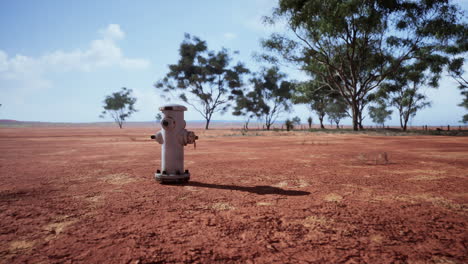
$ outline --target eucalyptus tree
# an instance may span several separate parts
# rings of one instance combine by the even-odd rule
[[[383,127],[385,126],[385,122],[387,119],[391,119],[391,115],[393,112],[393,110],[388,109],[388,106],[384,99],[379,99],[378,101],[377,99],[375,104],[368,107],[369,115],[373,121],[374,123],[382,125]]]
[[[313,128],[312,127],[312,123],[313,121],[312,117],[308,117],[307,120],[309,129]]]
[[[458,83],[458,87],[461,91],[461,95],[463,96],[463,101],[458,105],[465,108],[465,110],[468,110],[468,77],[465,76],[465,72],[463,68],[464,62],[464,58],[460,57],[452,60],[448,67],[448,71],[450,76]],[[465,114],[463,117],[461,122],[466,123],[468,123],[468,114]]]
[[[421,88],[426,87],[430,87],[437,88],[440,74],[430,74],[431,71],[438,72],[442,72],[441,68],[444,62],[431,64],[432,66],[439,65],[439,70],[434,69],[430,70],[426,69],[428,64],[421,60],[420,62],[410,65],[401,68],[390,77],[388,81],[381,85],[381,88],[378,93],[382,98],[387,98],[390,104],[398,110],[400,125],[403,130],[406,131],[409,120],[415,116],[419,110],[431,106],[431,104],[425,94],[421,92]]]
[[[344,100],[340,97],[335,97],[337,98],[332,98],[329,103],[325,108],[325,112],[327,115],[330,122],[335,123],[337,129],[338,127],[339,129],[339,124],[342,119],[348,116],[349,116],[348,110],[348,106]]]
[[[461,14],[456,6],[446,0],[417,1],[409,0],[393,0],[389,1],[375,0],[364,1],[360,0],[280,0],[271,17],[266,18],[267,22],[273,23],[286,20],[289,31],[284,34],[275,33],[261,43],[268,53],[263,58],[277,63],[279,59],[276,55],[288,62],[296,63],[314,78],[321,80],[344,98],[351,111],[354,131],[359,129],[359,118],[362,117],[363,105],[367,96],[375,91],[386,78],[407,62],[413,59],[429,56],[443,56],[443,44],[448,45],[455,40]]]
[[[464,69],[466,66],[465,61],[467,56],[468,50],[468,25],[466,15],[465,17],[465,23],[461,25],[457,28],[456,32],[458,32],[458,38],[456,42],[452,45],[443,45],[446,53],[452,56],[447,68],[449,75],[458,83],[458,87],[461,91],[463,97],[463,101],[458,105],[463,107],[468,111],[468,78]],[[468,113],[463,116],[462,122],[468,123]]]
[[[103,107],[104,109],[99,117],[104,118],[106,114],[110,115],[118,125],[121,129],[126,119],[132,115],[133,113],[137,111],[134,107],[136,100],[132,95],[132,90],[124,87],[118,92],[115,92],[105,98]]]
[[[155,84],[156,88],[179,98],[193,107],[196,111],[200,113],[206,121],[205,129],[208,129],[211,120],[214,113],[218,112],[225,113],[231,105],[230,102],[234,99],[234,95],[239,94],[243,84],[243,76],[250,72],[240,61],[232,66],[232,60],[230,52],[224,48],[217,52],[208,50],[207,43],[196,36],[191,36],[185,33],[185,38],[179,48],[179,61],[175,64],[168,65],[169,71],[164,78]]]
[[[236,98],[236,105],[234,108],[233,115],[242,115],[250,118],[255,117],[263,121],[267,130],[270,130],[271,126],[281,114],[290,110],[291,106],[291,97],[294,87],[294,83],[286,80],[285,81],[286,75],[280,71],[278,67],[275,66],[263,69],[260,73],[255,74],[250,80],[252,86],[252,90],[239,93]]]
[[[314,111],[318,118],[320,123],[320,127],[323,129],[325,128],[323,124],[324,119],[326,114],[326,109],[328,105],[332,103],[334,94],[327,84],[325,85],[316,81],[309,81],[305,82],[299,83],[296,86],[293,97],[293,102],[296,104],[306,104],[313,113]]]

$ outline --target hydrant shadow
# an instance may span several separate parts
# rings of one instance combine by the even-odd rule
[[[206,188],[220,189],[229,190],[241,191],[253,193],[261,195],[271,194],[291,196],[301,196],[308,195],[311,193],[306,191],[286,190],[280,188],[269,186],[255,186],[251,187],[231,185],[212,184],[193,181],[191,181],[183,185],[188,186]]]

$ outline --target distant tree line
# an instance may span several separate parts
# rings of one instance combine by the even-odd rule
[[[423,1],[397,0],[384,1],[338,0],[280,0],[272,15],[265,18],[265,22],[273,24],[278,21],[286,21],[289,32],[273,34],[260,42],[266,52],[255,55],[258,60],[267,64],[258,72],[252,72],[239,62],[232,63],[232,55],[228,50],[210,51],[205,41],[187,34],[179,49],[180,60],[175,64],[169,65],[169,73],[154,85],[165,94],[174,95],[191,105],[205,118],[207,130],[214,112],[226,113],[231,106],[233,115],[246,117],[246,129],[251,118],[261,120],[268,131],[281,115],[290,111],[293,104],[306,104],[318,117],[322,129],[325,117],[339,128],[340,120],[349,116],[352,120],[354,130],[363,129],[366,108],[370,118],[376,123],[383,126],[395,109],[398,113],[401,128],[406,131],[409,120],[420,110],[431,105],[420,89],[427,87],[437,88],[444,71],[458,82],[464,99],[461,105],[468,109],[468,86],[463,70],[464,58],[468,49],[468,28],[461,10],[450,1],[440,0]],[[292,63],[310,76],[310,80],[303,82],[288,80],[286,75],[280,71],[279,64]],[[468,115],[464,115],[462,122],[468,122]],[[313,120],[309,118],[308,122],[310,128]]]
[[[420,110],[431,105],[421,89],[428,87],[437,88],[443,73],[447,74],[457,82],[464,100],[459,104],[468,110],[468,84],[463,68],[468,46],[468,28],[464,14],[459,7],[446,0],[415,1],[409,0],[346,0],[280,0],[270,17],[264,17],[266,23],[274,24],[279,21],[286,21],[288,32],[275,33],[260,42],[265,52],[256,55],[257,60],[265,65],[257,72],[253,72],[240,62],[233,62],[233,56],[237,54],[224,48],[218,51],[209,50],[206,42],[197,37],[186,34],[179,48],[179,61],[170,65],[166,76],[153,85],[165,96],[180,98],[201,114],[206,121],[205,129],[208,129],[213,116],[216,112],[225,113],[231,109],[234,116],[244,116],[246,130],[251,119],[261,120],[267,131],[285,113],[290,113],[293,104],[306,104],[317,116],[322,129],[326,118],[337,127],[343,118],[350,117],[354,131],[362,129],[366,110],[373,122],[383,126],[395,110],[398,114],[401,128],[406,131],[409,122]],[[125,88],[105,98],[103,115],[108,113],[119,126],[135,111],[134,106],[136,99],[131,96],[131,90]],[[298,67],[311,78],[301,82],[291,80],[279,69],[281,64],[290,64]],[[300,119],[296,118],[285,123],[288,130],[300,124]],[[468,123],[467,113],[460,121]],[[307,121],[311,129],[313,119],[309,117]]]

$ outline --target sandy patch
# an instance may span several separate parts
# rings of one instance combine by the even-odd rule
[[[135,181],[136,180],[129,175],[130,174],[122,173],[117,173],[115,174],[111,174],[100,177],[100,179],[108,183],[116,185],[122,185],[130,183]]]
[[[17,240],[10,243],[10,250],[15,251],[20,250],[24,250],[32,248],[35,244],[35,242],[33,241],[21,240]]]
[[[326,195],[324,198],[325,201],[330,202],[339,202],[343,200],[343,197],[340,195],[333,193]]]
[[[210,208],[215,210],[218,211],[232,210],[236,208],[227,203],[215,203],[213,204],[212,204]]]

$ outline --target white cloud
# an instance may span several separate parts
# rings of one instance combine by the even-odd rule
[[[86,50],[77,49],[72,51],[66,51],[58,50],[48,53],[36,58],[23,55],[16,55],[11,57],[5,52],[0,49],[0,82],[2,87],[8,86],[12,86],[11,81],[21,82],[9,88],[27,87],[27,89],[38,89],[50,87],[51,83],[45,76],[48,73],[53,73],[67,71],[90,71],[108,67],[116,67],[128,70],[143,69],[148,68],[150,64],[148,60],[139,58],[129,58],[125,57],[121,49],[117,44],[117,40],[123,39],[125,35],[118,24],[110,24],[107,28],[100,30],[101,38],[92,41]],[[8,81],[8,85],[3,84]]]
[[[146,69],[149,65],[149,61],[144,59],[126,58],[123,54],[121,48],[116,44],[116,40],[121,39],[125,36],[125,33],[121,30],[119,25],[111,24],[105,29],[99,31],[103,37],[102,39],[93,40],[87,50],[77,50],[69,52],[65,52],[60,50],[47,54],[42,57],[43,62],[56,70],[75,70],[88,71],[103,67],[117,66],[126,69]]]
[[[121,39],[125,37],[125,33],[123,32],[118,24],[109,24],[107,28],[105,29],[100,30],[101,35],[106,39],[117,39],[115,40]]]
[[[227,32],[225,33],[224,33],[223,37],[228,40],[231,40],[236,38],[237,36],[237,35],[231,32]]]

